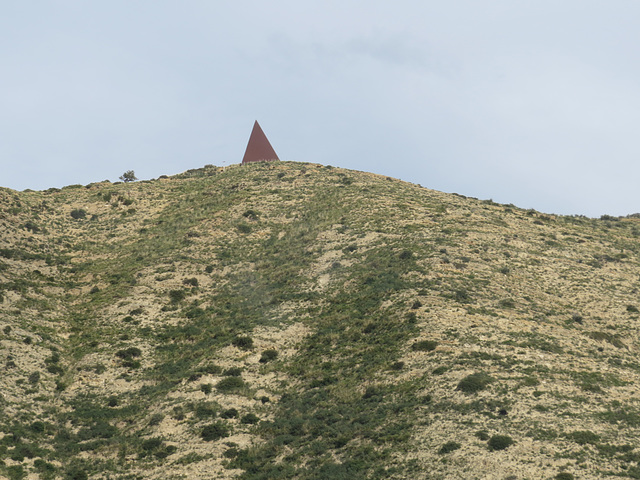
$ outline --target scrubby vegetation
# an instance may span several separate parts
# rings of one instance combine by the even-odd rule
[[[41,192],[0,190],[0,367],[0,476],[10,478],[196,478],[199,470],[215,471],[220,478],[430,478],[509,477],[552,478],[638,478],[640,411],[636,401],[640,380],[637,281],[640,276],[639,218],[560,217],[431,190],[384,177],[309,164],[277,162],[222,169],[211,166],[152,181],[77,185]]]

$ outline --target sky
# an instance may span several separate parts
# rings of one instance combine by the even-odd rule
[[[0,3],[0,186],[22,191],[116,179],[129,169],[140,179],[150,179],[212,164],[222,166],[240,163],[254,122],[258,120],[281,160],[317,163],[387,175],[430,188],[558,214],[598,216],[640,213],[640,2],[636,0],[437,0],[278,0],[264,1],[172,0],[111,0],[105,3],[82,0],[33,0]]]

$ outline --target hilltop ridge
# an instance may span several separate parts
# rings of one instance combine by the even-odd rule
[[[594,219],[552,215],[436,191],[388,177],[315,164],[272,162],[224,168],[208,166],[175,176],[130,183],[101,182],[36,192],[0,189],[0,341],[4,374],[0,379],[0,474],[10,478],[248,478],[384,478],[443,479],[640,478],[639,332],[640,225],[635,217]]]

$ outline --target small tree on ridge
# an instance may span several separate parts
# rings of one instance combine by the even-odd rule
[[[126,183],[136,181],[137,179],[133,170],[129,170],[123,173],[123,175],[119,177],[120,180]]]

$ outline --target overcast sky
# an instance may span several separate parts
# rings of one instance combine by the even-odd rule
[[[640,211],[640,0],[437,0],[273,0],[269,1],[167,0],[52,1],[0,2],[0,186],[21,190],[116,179],[131,168],[141,180],[212,164],[222,166],[241,162],[254,119],[258,120],[281,159],[326,164],[388,175],[436,189],[553,213],[589,215],[624,215]]]

